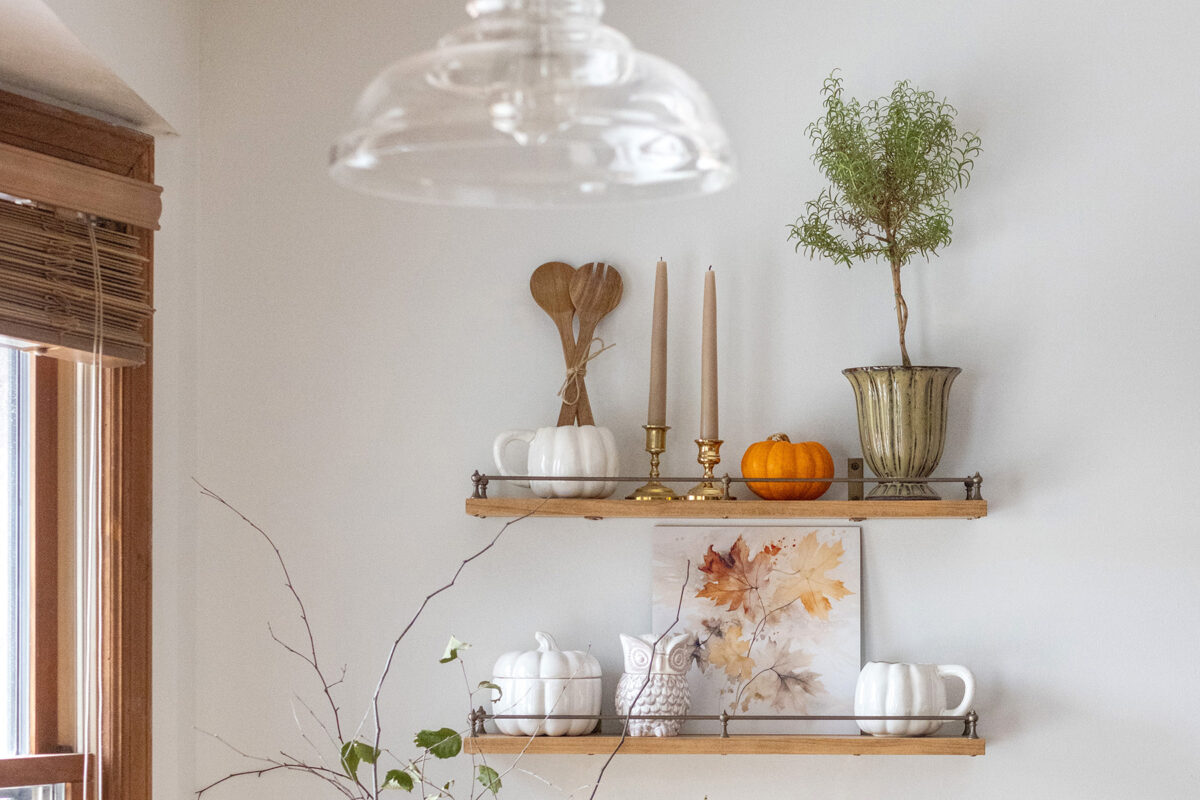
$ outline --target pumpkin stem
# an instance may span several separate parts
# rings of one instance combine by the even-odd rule
[[[766,438],[768,441],[785,442],[790,443],[790,439],[786,434],[782,433],[775,433]]]

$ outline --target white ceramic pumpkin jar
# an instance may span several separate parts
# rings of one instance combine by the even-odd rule
[[[584,651],[561,651],[550,634],[538,631],[534,636],[538,643],[537,650],[506,652],[496,661],[493,672],[493,682],[500,687],[500,698],[493,701],[493,713],[497,715],[531,715],[532,719],[496,719],[495,723],[500,732],[507,735],[524,735],[572,736],[590,734],[598,724],[601,707],[601,669],[597,659]],[[583,719],[543,719],[552,714],[588,716]]]

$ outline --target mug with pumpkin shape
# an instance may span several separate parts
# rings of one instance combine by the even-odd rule
[[[493,457],[500,474],[504,476],[523,474],[531,476],[558,477],[584,477],[597,479],[582,481],[513,481],[519,486],[530,488],[536,496],[547,498],[602,498],[610,496],[616,489],[616,482],[610,479],[620,475],[615,438],[609,429],[592,425],[576,426],[541,427],[536,430],[514,430],[501,433],[494,442]],[[509,445],[521,441],[529,447],[524,468],[514,464],[509,452]]]
[[[974,675],[965,666],[877,662],[869,662],[862,669],[856,686],[854,712],[856,716],[961,716],[971,707],[975,693]],[[858,720],[861,731],[876,736],[925,736],[936,732],[945,723],[935,720]],[[953,709],[947,709],[945,680],[951,676],[960,679],[965,686],[962,701]]]

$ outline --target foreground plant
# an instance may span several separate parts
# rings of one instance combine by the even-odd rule
[[[419,790],[423,800],[453,799],[454,781],[442,782],[432,780],[427,770],[429,759],[452,759],[462,751],[462,732],[449,727],[419,730],[411,740],[419,752],[407,760],[384,746],[379,702],[400,645],[433,599],[454,586],[466,567],[492,549],[511,525],[525,518],[520,516],[506,523],[486,546],[461,561],[449,582],[428,594],[391,645],[370,701],[370,709],[357,730],[349,734],[343,726],[342,712],[334,697],[334,690],[343,679],[331,680],[320,659],[305,605],[292,580],[281,551],[268,533],[219,495],[200,484],[202,494],[229,509],[266,541],[273,551],[304,628],[306,639],[302,646],[294,646],[281,639],[268,627],[272,640],[307,664],[319,683],[327,713],[320,715],[297,696],[298,702],[329,739],[337,754],[337,770],[324,763],[313,763],[282,751],[278,758],[249,755],[218,736],[214,737],[243,757],[258,762],[258,767],[228,774],[196,791],[198,799],[220,785],[240,778],[257,777],[276,772],[306,773],[350,800],[378,800],[384,790]],[[493,768],[472,758],[472,774],[479,787],[472,786],[465,794],[475,800],[488,793],[495,794],[501,787],[501,775]],[[470,646],[452,637],[440,661],[461,663],[460,652]],[[467,692],[472,697],[477,692],[499,688],[486,680]],[[301,735],[318,754],[322,751],[301,729]]]
[[[952,218],[947,196],[968,184],[981,141],[975,133],[959,133],[955,126],[956,110],[947,101],[900,80],[888,96],[861,103],[856,99],[843,99],[842,79],[835,74],[826,79],[823,88],[825,114],[805,130],[816,148],[812,159],[831,184],[815,199],[806,203],[806,213],[790,226],[790,238],[811,257],[819,254],[851,268],[854,261],[883,260],[890,263],[903,366],[912,366],[905,340],[909,310],[901,292],[901,268],[918,255],[929,257],[951,242]]]

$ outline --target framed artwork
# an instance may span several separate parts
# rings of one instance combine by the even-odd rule
[[[693,714],[853,715],[854,690],[861,664],[861,529],[856,527],[763,526],[749,527],[711,527],[656,525],[653,552],[653,629],[658,635],[674,621],[678,607],[680,620],[672,633],[683,631],[692,637],[693,665],[689,673]],[[744,722],[732,724],[731,732],[857,733],[854,722]],[[713,733],[712,724],[692,723],[687,730]]]

